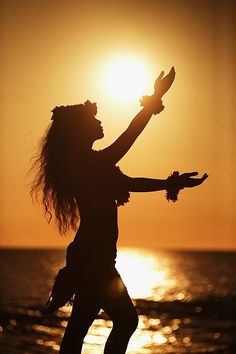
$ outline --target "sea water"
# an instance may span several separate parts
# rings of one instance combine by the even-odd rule
[[[207,353],[236,354],[236,252],[201,252],[159,251],[144,249],[125,248],[118,251],[117,267],[126,285],[136,307],[139,317],[139,326],[130,341],[127,353],[134,354],[177,353]],[[21,249],[13,250],[1,249],[0,254],[0,354],[16,354],[58,353],[61,340],[71,311],[71,307],[65,307],[50,316],[44,317],[40,315],[40,309],[47,299],[55,276],[60,267],[64,266],[65,258],[65,250],[27,250]],[[83,349],[83,354],[99,354],[103,352],[104,344],[111,330],[112,324],[106,314],[101,311],[85,338]]]

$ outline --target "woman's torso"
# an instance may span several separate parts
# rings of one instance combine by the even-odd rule
[[[116,167],[102,162],[98,152],[94,152],[91,159],[84,164],[84,168],[79,172],[79,182],[76,191],[76,199],[80,216],[80,225],[74,240],[76,249],[77,261],[99,266],[105,266],[115,263],[116,253],[116,244],[118,236],[117,211],[116,190],[118,187],[119,179],[116,175]]]

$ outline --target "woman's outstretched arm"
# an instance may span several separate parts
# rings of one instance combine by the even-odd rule
[[[150,192],[154,191],[165,190],[167,187],[167,180],[165,179],[155,179],[139,177],[135,178],[127,177],[127,180],[130,192]]]
[[[173,188],[173,182],[168,178],[166,179],[162,179],[140,178],[134,178],[126,176],[128,185],[129,191],[134,192],[147,192],[163,190],[168,190],[169,188]],[[176,186],[174,186],[180,189],[187,188],[191,188],[199,185],[203,183],[204,181],[208,176],[206,173],[200,178],[191,178],[199,173],[195,172],[189,172],[191,173],[186,173],[179,175],[178,179],[176,179]]]
[[[131,122],[127,129],[123,132],[115,142],[106,148],[101,151],[100,152],[106,161],[115,164],[126,154],[137,138],[146,126],[150,119],[153,113],[152,109],[148,107],[144,107],[134,118]],[[158,107],[158,114],[164,109],[164,107],[161,100],[159,100]]]

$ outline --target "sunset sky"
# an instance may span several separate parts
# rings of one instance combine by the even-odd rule
[[[111,70],[115,71],[120,61],[129,60],[140,64],[140,74],[146,76],[143,94],[150,94],[155,79],[162,69],[166,72],[174,65],[176,70],[176,79],[170,90],[162,100],[166,108],[159,116],[155,116],[130,151],[118,164],[125,174],[136,176],[166,178],[174,169],[183,172],[192,171],[207,172],[210,178],[198,188],[181,191],[178,203],[168,203],[163,192],[132,194],[129,205],[119,208],[120,246],[190,249],[236,249],[235,200],[235,151],[236,126],[235,119],[235,54],[234,1],[218,0],[92,1],[1,0],[1,56],[0,60],[1,80],[0,122],[1,126],[0,225],[0,245],[6,247],[63,247],[73,238],[73,233],[66,237],[59,235],[54,225],[48,225],[44,218],[42,209],[32,204],[29,193],[31,179],[27,174],[30,164],[30,158],[35,154],[38,141],[50,121],[51,111],[55,106],[79,103],[89,99],[98,103],[98,117],[103,123],[105,138],[95,144],[94,148],[99,149],[108,145],[123,131],[140,108],[138,97],[117,95],[115,84],[113,90],[109,81]]]

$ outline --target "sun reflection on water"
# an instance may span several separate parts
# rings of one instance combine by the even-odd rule
[[[161,300],[169,290],[169,288],[175,286],[175,282],[172,278],[171,280],[170,271],[167,264],[161,263],[156,255],[151,253],[150,251],[129,249],[123,249],[118,253],[117,264],[117,268],[121,275],[128,289],[130,295],[133,299],[142,298],[147,298],[155,300]]]
[[[129,249],[120,249],[117,259],[117,268],[123,279],[128,289],[130,295],[132,299],[145,299],[157,301],[166,300],[170,294],[175,294],[175,298],[183,299],[185,294],[176,292],[176,282],[173,278],[173,270],[171,267],[169,258],[162,255],[159,259],[157,254],[153,253],[149,250]],[[176,341],[175,332],[179,327],[178,319],[174,320],[168,325],[163,325],[161,319],[156,317],[151,317],[144,315],[139,315],[139,324],[137,329],[131,339],[126,353],[151,353],[154,346],[161,347],[170,343],[173,345]],[[100,353],[112,328],[112,322],[102,318],[95,320],[86,337],[84,343],[84,353]],[[70,315],[71,307],[64,307],[62,312],[67,316]],[[62,328],[65,327],[65,321],[61,321]]]

